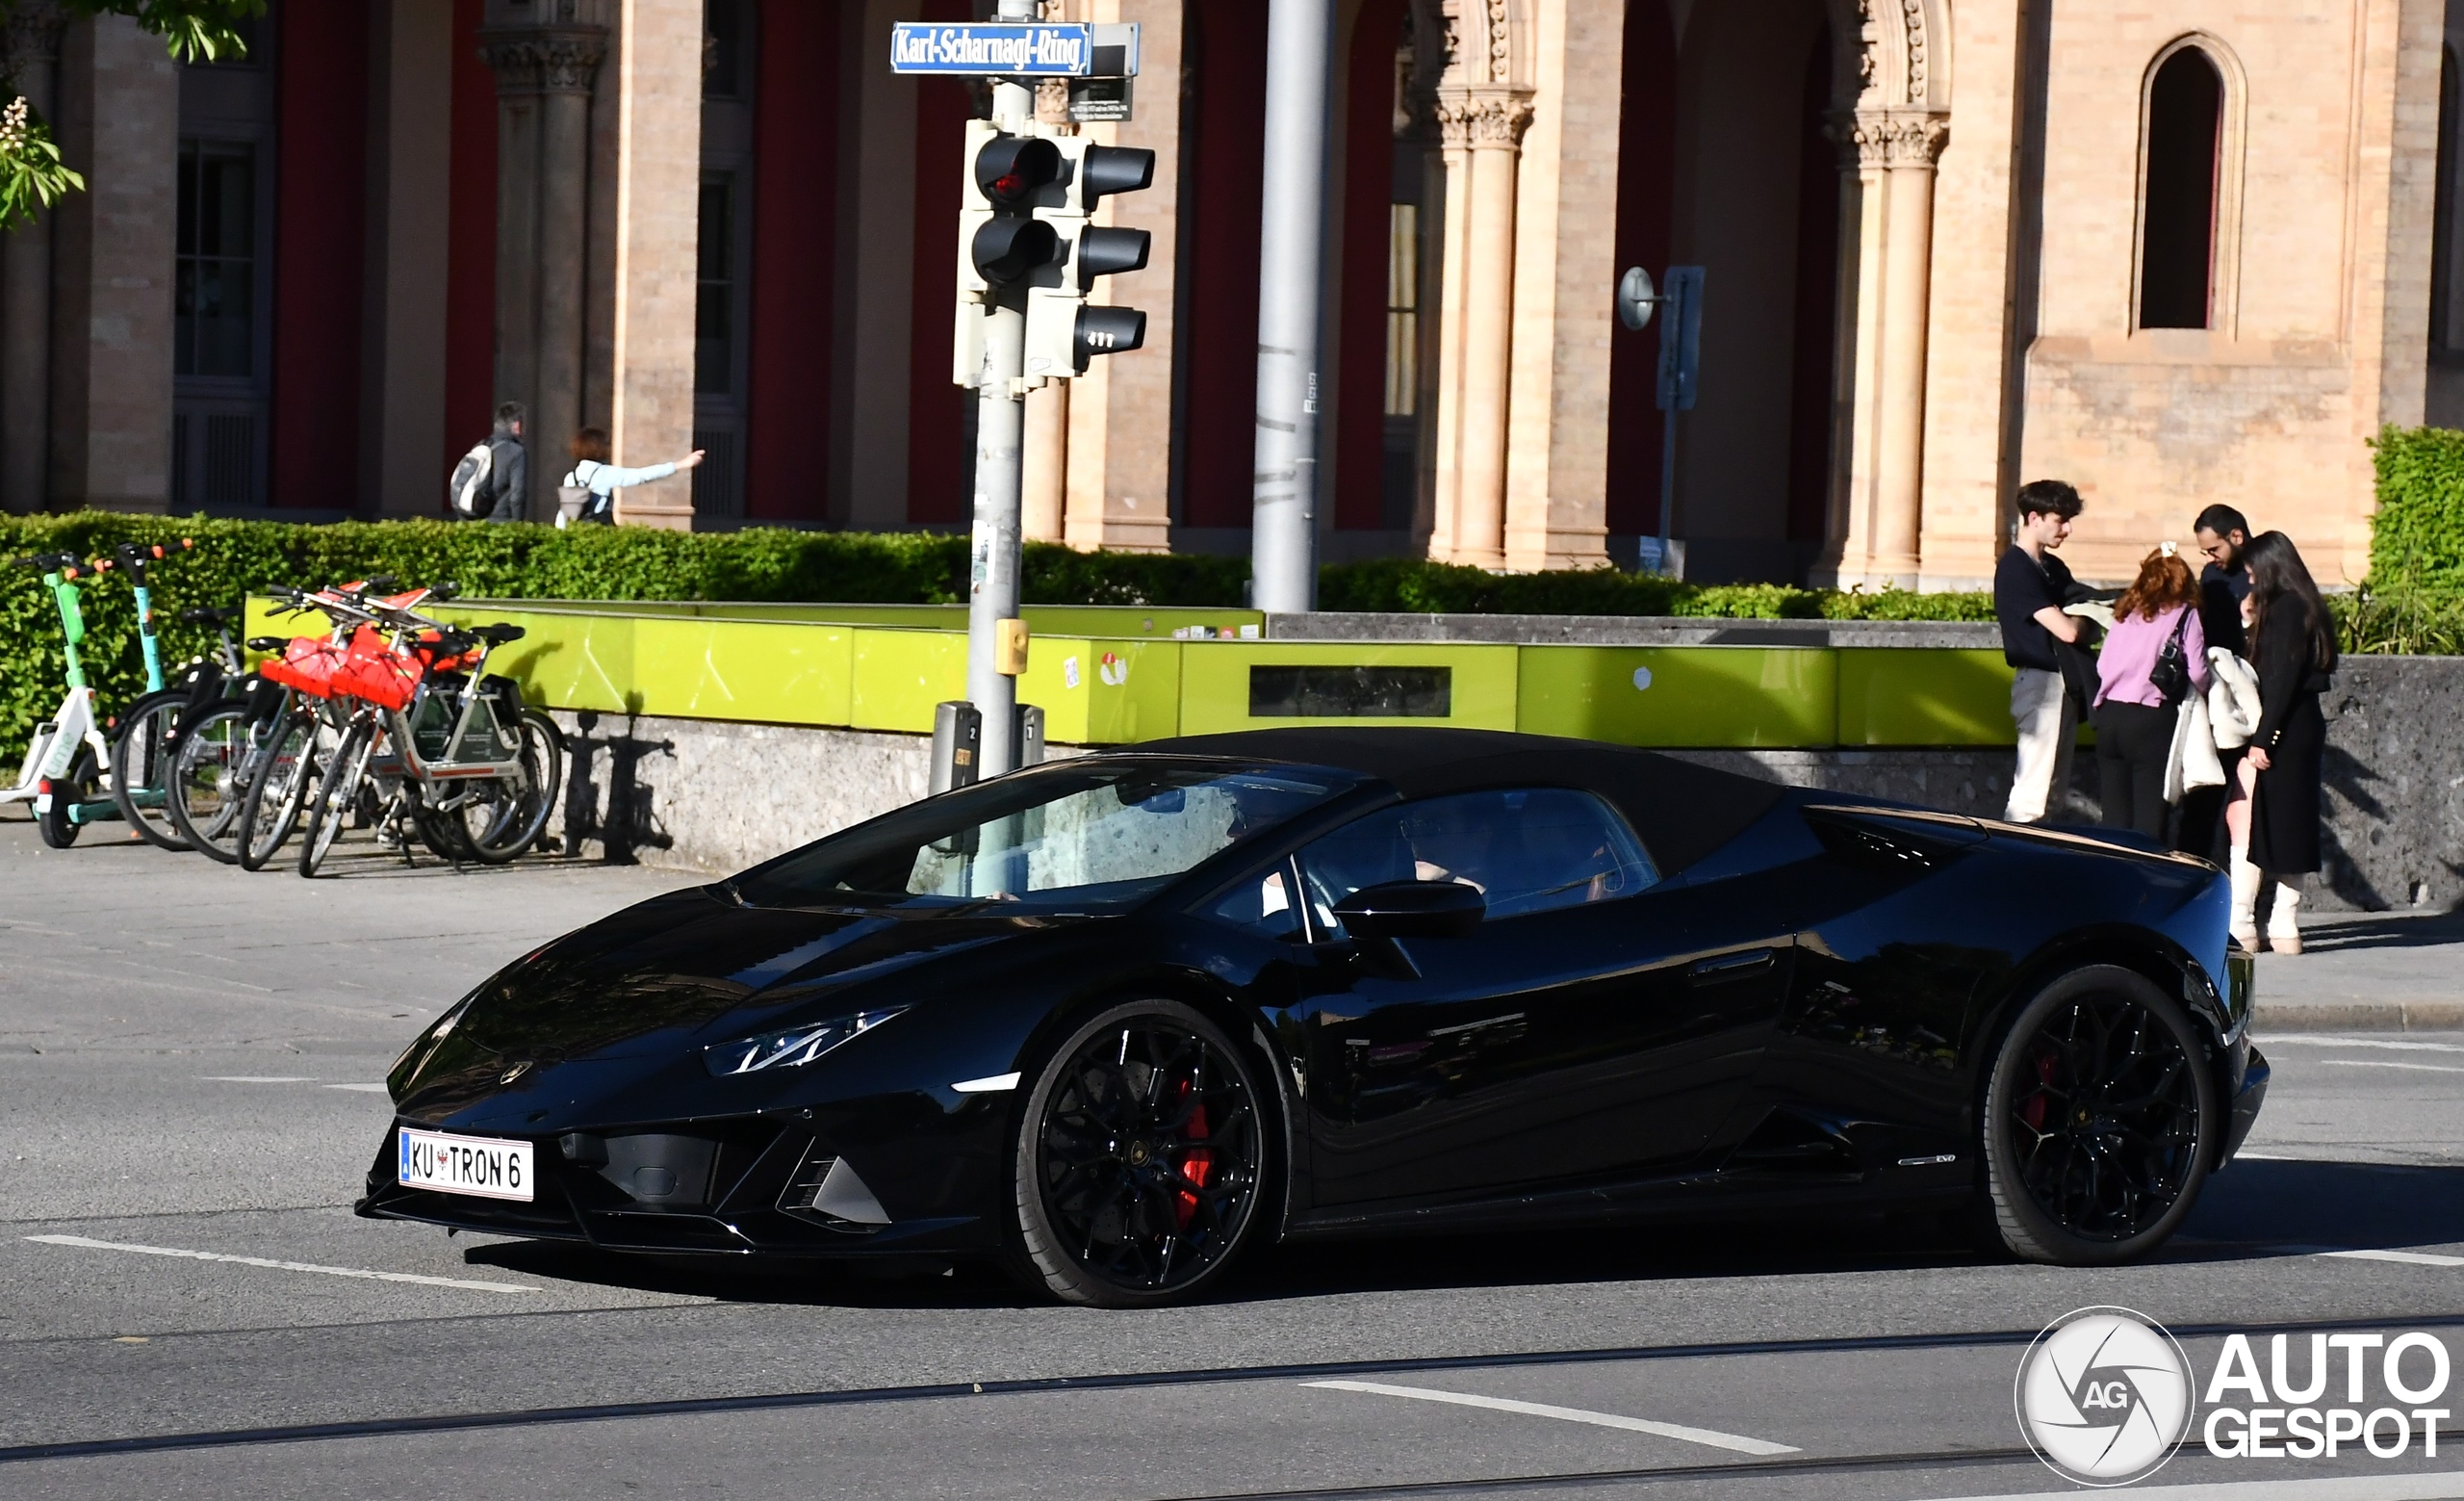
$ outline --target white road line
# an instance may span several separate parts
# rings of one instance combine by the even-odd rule
[[[1693,1427],[1575,1409],[1436,1389],[1345,1380],[1303,1382],[1303,1386],[1341,1390],[1500,1410],[1648,1434],[1756,1456],[1765,1457],[1801,1452],[1792,1446]]]
[[[2264,1481],[2243,1480],[2206,1484],[2134,1487],[2117,1493],[2137,1501],[2456,1501],[2464,1496],[2464,1471]],[[2082,1491],[2070,1490],[1949,1498],[1944,1501],[2077,1501]]]
[[[2375,1039],[2335,1037],[2302,1034],[2270,1036],[2266,1040],[2267,1046],[2296,1045],[2417,1051],[2464,1052],[2464,1045]]]
[[[200,1076],[203,1081],[233,1082],[251,1084],[271,1084],[317,1081],[313,1076]]]
[[[385,1082],[358,1082],[325,1084],[326,1089],[369,1093],[383,1093],[388,1091],[389,1087]]]
[[[2464,1067],[2446,1066],[2380,1060],[2336,1059],[2318,1060],[2326,1066],[2365,1067],[2409,1071],[2464,1074]]]
[[[36,1235],[23,1237],[30,1242],[82,1249],[106,1250],[211,1262],[230,1263],[268,1269],[321,1274],[346,1278],[507,1293],[534,1292],[542,1289],[529,1285],[376,1271],[129,1243],[119,1243],[70,1235]]]
[[[2324,1256],[2352,1259],[2444,1267],[2464,1267],[2464,1256],[2387,1250],[2360,1249],[2320,1252],[2315,1254]]]

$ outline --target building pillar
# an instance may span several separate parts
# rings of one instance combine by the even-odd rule
[[[1933,109],[1885,109],[1856,111],[1845,120],[1843,170],[1855,177],[1859,209],[1854,357],[1844,369],[1851,420],[1847,506],[1817,580],[1842,587],[1916,587],[1922,512],[1925,399],[1936,168],[1947,139],[1947,114]]]
[[[0,511],[34,512],[45,509],[49,494],[49,433],[53,297],[53,214],[47,213],[0,236]],[[57,104],[55,81],[65,13],[58,0],[21,0],[6,20],[7,64],[37,118],[53,122]]]
[[[453,9],[442,0],[388,0],[372,13],[369,220],[367,253],[360,497],[382,517],[432,517],[440,513],[448,472],[439,455],[449,452],[445,427],[448,229],[450,216],[449,156],[436,145],[450,135]]]
[[[1521,142],[1533,115],[1530,91],[1504,87],[1440,88],[1434,105],[1446,169],[1447,232],[1440,335],[1438,510],[1430,556],[1441,560],[1492,568],[1504,566],[1508,394],[1513,343],[1516,205]]]
[[[1068,415],[1071,381],[1056,380],[1028,395],[1025,404],[1022,459],[1022,539],[1030,541],[1061,542],[1065,535]]]
[[[582,422],[582,354],[591,87],[608,45],[605,27],[557,22],[489,27],[480,33],[485,56],[499,80],[500,118],[496,400],[521,401],[527,413],[525,439],[530,456],[528,516],[552,519],[568,446]]]
[[[173,272],[176,250],[179,78],[163,42],[126,16],[103,16],[70,25],[61,46],[56,134],[65,159],[87,176],[89,191],[69,194],[53,210],[53,308],[50,500],[54,507],[162,512],[168,506],[173,414]]]
[[[699,204],[702,160],[704,0],[622,0],[623,38],[618,65],[614,206],[613,308],[608,432],[616,464],[641,466],[680,458],[693,449]],[[691,530],[693,513],[690,480],[681,477],[618,492],[618,521],[674,530]]]

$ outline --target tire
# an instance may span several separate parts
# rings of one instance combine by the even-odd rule
[[[2214,1159],[2223,1126],[2220,1099],[2201,1031],[2179,1003],[2142,974],[2116,966],[2090,966],[2058,977],[2021,1009],[1995,1056],[1986,1094],[1982,1141],[1989,1204],[2001,1240],[2013,1254],[2027,1260],[2071,1266],[2110,1265],[2137,1258],[2163,1245],[2191,1212]]]
[[[260,870],[295,830],[308,787],[314,782],[319,720],[313,713],[294,713],[277,721],[260,769],[252,776],[239,821],[239,864],[246,870]]]
[[[1217,1280],[1256,1235],[1270,1157],[1260,1073],[1233,1043],[1198,1011],[1178,1001],[1149,1000],[1111,1007],[1075,1027],[1037,1073],[1018,1123],[1013,1160],[1013,1261],[1020,1281],[1066,1303],[1108,1307],[1150,1307],[1187,1300]]]
[[[536,844],[553,808],[561,778],[561,738],[552,722],[535,712],[525,712],[518,726],[520,772],[516,776],[493,779],[472,789],[471,800],[443,815],[470,852],[468,857],[491,866],[508,863]]]
[[[240,815],[246,794],[243,777],[250,745],[246,705],[235,701],[214,705],[189,725],[173,756],[166,789],[166,810],[189,847],[225,865],[237,863]]]
[[[351,724],[306,802],[298,871],[303,877],[314,878],[342,831],[358,809],[367,766],[374,744],[375,727],[363,717]]]
[[[92,800],[99,772],[90,746],[80,745],[64,777],[53,780],[50,806],[38,816],[38,833],[44,846],[64,850],[75,844],[83,826],[71,818],[71,808],[80,803]]]
[[[192,847],[168,814],[169,752],[166,749],[190,699],[188,689],[167,689],[140,701],[121,721],[111,751],[112,793],[122,817],[147,841],[167,850],[183,851]]]

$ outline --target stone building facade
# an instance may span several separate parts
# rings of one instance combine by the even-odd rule
[[[1339,0],[1330,155],[1321,520],[1326,557],[1419,554],[1507,570],[1624,562],[1658,528],[1668,420],[1656,405],[1659,329],[1623,330],[1611,296],[1626,266],[1705,268],[1700,401],[1676,419],[1672,526],[1692,577],[1971,586],[1989,575],[2018,481],[2060,475],[2089,498],[2073,567],[2112,579],[2215,500],[2293,533],[2323,579],[2357,580],[2367,565],[2371,435],[2384,424],[2464,423],[2464,298],[2455,295],[2460,28],[2431,0]],[[958,527],[969,510],[967,406],[947,379],[961,141],[977,91],[888,72],[891,22],[970,17],[977,0],[274,0],[245,61],[187,68],[124,20],[65,24],[44,0],[21,0],[7,39],[13,70],[93,189],[0,245],[0,504],[325,517],[437,514],[447,472],[502,399],[527,404],[535,453],[599,425],[628,464],[710,452],[701,471],[629,496],[628,519],[667,526]],[[1029,398],[1027,530],[1083,546],[1245,552],[1253,424],[1264,0],[1045,0],[1051,16],[1142,26],[1134,119],[1085,131],[1159,153],[1153,188],[1108,200],[1110,220],[1154,232],[1151,265],[1102,291],[1149,313],[1147,346]]]

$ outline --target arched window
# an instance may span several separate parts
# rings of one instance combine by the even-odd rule
[[[2223,75],[2203,48],[2189,44],[2178,49],[2158,67],[2149,87],[2145,114],[2138,324],[2143,328],[2207,328],[2213,326],[2225,94]]]

